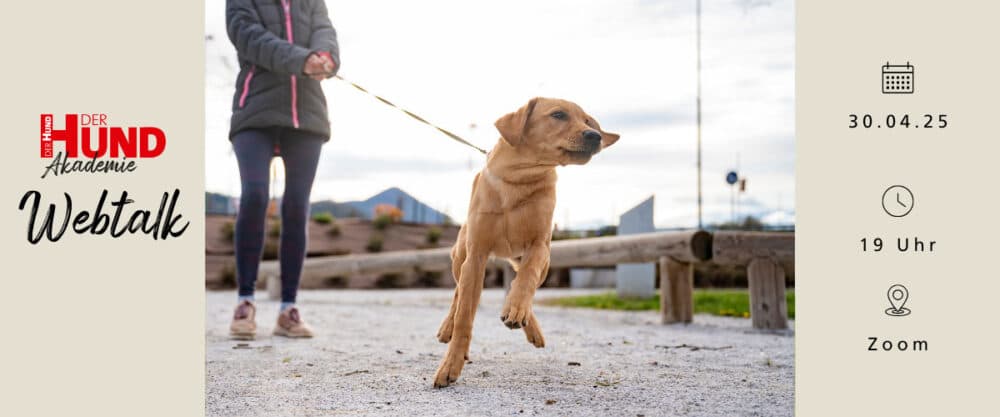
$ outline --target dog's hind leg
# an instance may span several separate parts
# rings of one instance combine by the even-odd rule
[[[528,315],[525,326],[523,328],[528,342],[538,348],[543,348],[545,345],[545,340],[538,321],[532,310]],[[549,261],[547,258],[541,271],[536,288],[541,286],[547,276],[549,268]]]
[[[456,283],[455,291],[452,303],[450,309],[442,323],[437,334],[438,340],[442,343],[447,343],[451,340],[454,326],[454,317],[458,303],[459,285],[461,274],[461,269],[467,255],[466,242],[466,228],[463,226],[460,230],[457,240],[451,252],[452,268],[453,277]]]
[[[523,328],[528,342],[538,348],[543,348],[545,345],[545,341],[537,319],[533,312],[528,316],[526,325]]]
[[[450,310],[447,314],[438,330],[437,335],[439,342],[444,343],[449,343],[452,337],[454,325],[454,316],[458,302],[459,288],[456,286],[454,295]]]
[[[547,271],[549,262],[549,247],[548,242],[537,242],[525,250],[525,254],[523,255],[515,278],[511,283],[510,291],[507,295],[501,314],[501,319],[508,328],[515,329],[526,327],[529,316],[533,316],[532,307],[533,296],[540,283],[544,278],[543,272]]]
[[[457,380],[464,366],[466,357],[471,343],[472,329],[483,286],[485,269],[488,258],[488,251],[478,250],[471,248],[461,269],[461,278],[458,284],[454,318],[453,319],[453,335],[448,345],[448,349],[434,377],[434,387],[444,387]]]

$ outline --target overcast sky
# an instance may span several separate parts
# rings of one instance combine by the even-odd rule
[[[696,72],[694,0],[493,1],[327,1],[329,12],[339,35],[343,68],[339,74],[488,149],[500,138],[492,122],[536,96],[562,97],[578,103],[608,131],[621,134],[621,140],[586,165],[561,168],[555,222],[576,227],[616,223],[618,215],[651,195],[656,195],[655,222],[658,227],[696,227]],[[706,224],[730,219],[730,190],[724,181],[726,171],[737,167],[748,180],[748,190],[742,197],[742,212],[794,220],[794,0],[716,0],[703,4],[703,184]],[[333,138],[324,148],[312,200],[358,201],[395,185],[462,222],[465,218],[472,179],[485,157],[336,80],[323,82],[330,105]],[[206,189],[238,196],[240,176],[226,135],[237,66],[235,53],[225,34],[224,0],[206,1]]]

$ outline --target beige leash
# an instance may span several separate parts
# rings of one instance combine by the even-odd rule
[[[448,130],[436,125],[417,115],[405,109],[398,106],[386,99],[369,91],[356,83],[349,81],[338,75],[334,77],[352,86],[358,90],[373,97],[381,102],[402,112],[414,119],[435,129],[452,139],[462,144],[472,148],[484,154],[488,154],[486,150],[477,146]]]

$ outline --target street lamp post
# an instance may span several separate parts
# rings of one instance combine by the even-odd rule
[[[702,111],[701,110],[701,0],[696,0],[696,35],[697,75],[697,87],[696,110],[697,114],[696,118],[697,126],[697,195],[698,217],[698,228],[703,229],[702,202],[702,155],[701,132]]]

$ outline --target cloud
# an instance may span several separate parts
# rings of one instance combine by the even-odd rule
[[[485,148],[491,147],[498,138],[492,122],[535,96],[563,97],[577,102],[607,130],[622,134],[622,139],[584,167],[560,168],[559,199],[555,217],[560,224],[598,220],[614,224],[621,213],[651,194],[658,196],[654,216],[659,227],[689,227],[696,224],[696,137],[695,114],[696,92],[694,3],[659,0],[578,2],[574,0],[486,2],[447,0],[371,2],[328,0],[327,4],[341,40],[344,76]],[[746,199],[757,211],[795,208],[794,1],[729,0],[703,3],[702,29],[703,183],[706,219],[728,219],[729,189],[722,180],[726,171],[737,166],[750,181]],[[467,207],[470,181],[483,162],[482,156],[336,80],[323,83],[329,102],[334,137],[324,148],[313,199],[361,199],[395,185],[462,221]],[[206,188],[236,194],[240,178],[226,137],[234,88],[236,57],[225,32],[223,0],[207,0],[206,9],[206,93]]]
[[[389,159],[344,153],[325,153],[321,160],[321,168],[317,174],[318,179],[354,179],[366,177],[374,173],[385,174],[408,174],[421,175],[430,172],[461,172],[469,163],[456,160],[442,161],[415,158]]]
[[[613,112],[602,114],[599,120],[601,126],[610,130],[612,126],[618,129],[627,128],[644,128],[669,126],[679,124],[689,124],[695,122],[695,111],[687,105],[685,109],[680,106],[670,109],[644,109]]]

